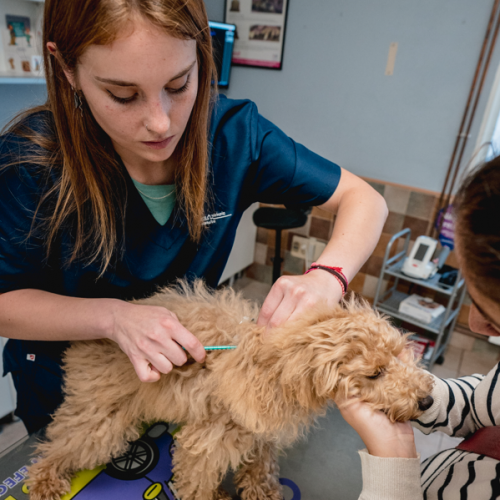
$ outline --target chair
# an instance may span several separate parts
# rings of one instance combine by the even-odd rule
[[[266,207],[261,207],[256,210],[253,215],[253,220],[256,226],[277,231],[276,232],[275,254],[272,259],[273,265],[273,273],[272,282],[274,284],[281,274],[281,263],[283,260],[281,257],[281,231],[304,226],[306,224],[308,215],[311,211],[311,207],[301,208],[288,208]]]

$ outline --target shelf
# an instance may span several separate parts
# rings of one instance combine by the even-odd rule
[[[435,357],[433,352],[430,358],[434,358],[436,360],[442,355],[443,355],[447,347],[447,345],[440,345],[439,349],[438,347],[438,352],[436,356]],[[420,362],[420,363],[423,368],[428,370],[429,368],[429,363],[430,359],[424,360],[423,358]]]
[[[447,285],[439,282],[443,274],[437,273],[430,279],[425,280],[411,277],[402,272],[404,262],[408,255],[411,232],[410,228],[406,228],[395,234],[388,242],[382,266],[373,307],[377,310],[395,319],[399,319],[423,330],[423,336],[434,340],[436,348],[428,360],[421,360],[421,365],[429,370],[434,364],[445,352],[451,336],[451,330],[458,318],[466,291],[465,279],[458,272],[458,277],[453,285]],[[425,323],[409,315],[399,312],[399,306],[410,294],[397,291],[399,281],[407,284],[411,283],[426,289],[433,290],[441,295],[441,301],[446,300],[446,310],[437,318],[430,323]],[[404,239],[404,247],[390,258],[391,251],[395,242]],[[387,281],[392,276],[396,281],[389,286],[387,291],[383,292],[383,281]]]
[[[35,75],[30,75],[25,73],[17,72],[12,72],[0,71],[0,84],[46,84],[46,80],[43,76]]]
[[[444,313],[430,323],[424,323],[418,320],[413,317],[400,312],[399,311],[399,303],[410,295],[397,291],[393,291],[391,296],[383,302],[376,303],[376,307],[379,311],[417,326],[437,334],[441,332],[443,317]],[[445,327],[449,325],[459,313],[459,309],[454,309],[450,314],[446,321]]]
[[[404,274],[401,270],[403,266],[404,259],[401,260],[392,265],[389,266],[384,269],[384,273],[426,287],[447,295],[452,295],[454,286],[445,285],[445,284],[438,283],[441,276],[438,272],[433,278],[425,280],[421,279],[413,278]],[[456,289],[458,290],[462,287],[465,279],[461,278]]]

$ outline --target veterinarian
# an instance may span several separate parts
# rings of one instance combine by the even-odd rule
[[[474,375],[444,380],[435,377],[434,404],[412,425],[426,434],[437,430],[456,437],[469,437],[455,449],[442,451],[420,463],[415,445],[413,431],[409,423],[391,424],[383,413],[371,411],[367,406],[355,400],[341,411],[344,417],[359,434],[367,448],[360,452],[363,477],[363,490],[359,500],[411,500],[454,499],[487,500],[500,498],[500,363],[486,375]],[[489,336],[500,335],[500,195],[500,156],[471,174],[464,182],[456,199],[456,248],[461,270],[464,276],[472,302],[469,318],[470,330]]]
[[[388,212],[383,198],[364,181],[287,137],[281,130],[260,115],[252,102],[231,100],[217,95],[210,33],[203,0],[45,0],[43,40],[48,96],[47,104],[28,110],[16,118],[1,138],[0,227],[0,325],[2,336],[10,338],[4,350],[4,371],[12,373],[18,396],[16,412],[31,433],[46,425],[61,401],[61,356],[70,341],[101,338],[115,341],[129,357],[141,382],[156,382],[162,374],[186,362],[186,350],[199,363],[206,357],[202,344],[165,308],[133,305],[125,300],[144,297],[179,278],[203,278],[215,288],[225,267],[243,211],[255,202],[318,207],[338,215],[332,237],[318,263],[341,268],[349,281],[375,248]],[[344,290],[340,281],[328,271],[317,269],[307,275],[281,278],[270,291],[257,322],[270,328],[294,318],[319,301],[338,302]]]

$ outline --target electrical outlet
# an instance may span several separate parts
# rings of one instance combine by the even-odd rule
[[[314,244],[314,254],[313,260],[316,261],[320,256],[326,247],[326,244],[322,242],[318,241],[315,241]]]
[[[291,255],[300,258],[305,259],[308,246],[308,238],[295,235],[293,237],[291,249]]]
[[[310,259],[312,262],[318,259],[321,254],[327,245],[323,242],[319,241],[314,238],[303,237],[295,235],[292,241],[291,254],[296,257],[304,259]]]

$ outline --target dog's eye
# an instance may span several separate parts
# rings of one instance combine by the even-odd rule
[[[373,380],[378,378],[382,373],[381,369],[379,372],[372,376],[371,376],[366,377]]]

